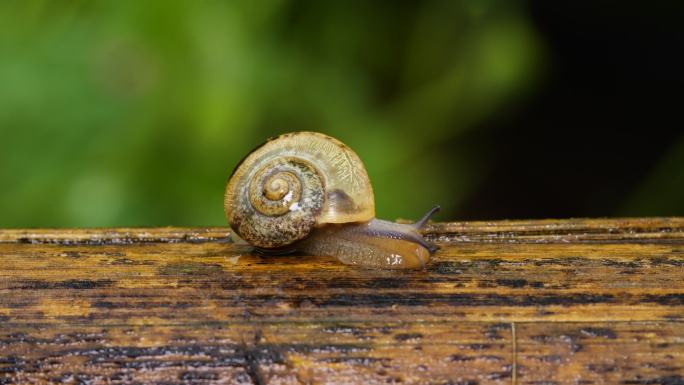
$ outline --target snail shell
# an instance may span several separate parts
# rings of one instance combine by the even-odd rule
[[[425,241],[419,231],[438,207],[434,208],[413,226],[375,219],[374,194],[366,170],[356,153],[337,139],[315,132],[297,132],[282,135],[265,143],[246,156],[234,171],[226,187],[224,206],[227,218],[233,230],[243,239],[262,251],[279,253],[296,250],[311,254],[334,256],[344,263],[368,267],[398,269],[424,267],[437,248]]]
[[[252,152],[238,165],[230,179],[226,189],[224,204],[226,215],[234,231],[242,238],[254,246],[268,249],[284,247],[306,237],[314,227],[335,223],[366,222],[375,216],[374,197],[369,178],[362,162],[353,150],[338,140],[320,133],[308,132],[297,132],[280,136],[267,142]]]

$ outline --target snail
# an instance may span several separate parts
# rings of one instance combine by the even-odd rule
[[[295,251],[311,255],[331,256],[346,264],[374,268],[404,269],[424,267],[438,247],[425,241],[419,231],[439,208],[435,207],[414,224],[403,224],[376,219],[373,189],[363,163],[354,151],[337,139],[316,132],[293,132],[270,139],[247,155],[235,168],[226,186],[224,205],[226,216],[235,234],[265,254],[283,254]]]

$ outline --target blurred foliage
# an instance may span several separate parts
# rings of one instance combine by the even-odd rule
[[[379,218],[415,218],[436,202],[444,205],[443,219],[455,211],[488,166],[486,149],[460,148],[450,140],[512,101],[524,97],[541,73],[543,54],[520,2],[507,0],[430,0],[416,4],[373,1],[359,3],[279,0],[263,1],[64,1],[5,0],[0,3],[0,226],[225,225],[222,206],[224,183],[237,161],[266,138],[286,131],[313,130],[333,135],[353,147],[364,161],[374,184]]]
[[[684,136],[679,140],[664,155],[652,172],[628,198],[619,209],[618,215],[629,216],[650,215],[671,216],[675,215],[680,216],[684,215]]]

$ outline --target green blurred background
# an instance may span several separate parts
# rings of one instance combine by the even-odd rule
[[[375,190],[379,218],[415,218],[436,202],[444,206],[438,220],[528,217],[631,215],[680,215],[684,213],[684,138],[678,112],[682,100],[665,96],[682,85],[680,59],[672,49],[653,45],[648,39],[681,38],[681,29],[672,12],[682,9],[674,4],[648,12],[635,8],[616,15],[612,7],[564,5],[557,8],[538,2],[494,0],[399,2],[389,1],[343,2],[305,1],[0,1],[0,227],[168,225],[225,225],[222,205],[224,184],[236,162],[265,138],[289,131],[315,130],[337,137],[354,149],[365,162]],[[648,31],[633,21],[653,17],[660,29],[633,40],[652,49],[648,60],[641,60],[637,48],[624,42],[620,28]],[[620,101],[629,99],[649,125],[641,125],[631,106]]]

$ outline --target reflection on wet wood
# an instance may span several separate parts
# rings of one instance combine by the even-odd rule
[[[483,222],[479,223],[438,223],[428,226],[426,235],[442,247],[425,271],[399,272],[364,270],[347,266],[325,257],[258,257],[247,246],[231,243],[226,228],[101,229],[81,230],[0,230],[0,383],[200,383],[289,384],[345,383],[464,384],[684,384],[684,218],[648,219]]]

